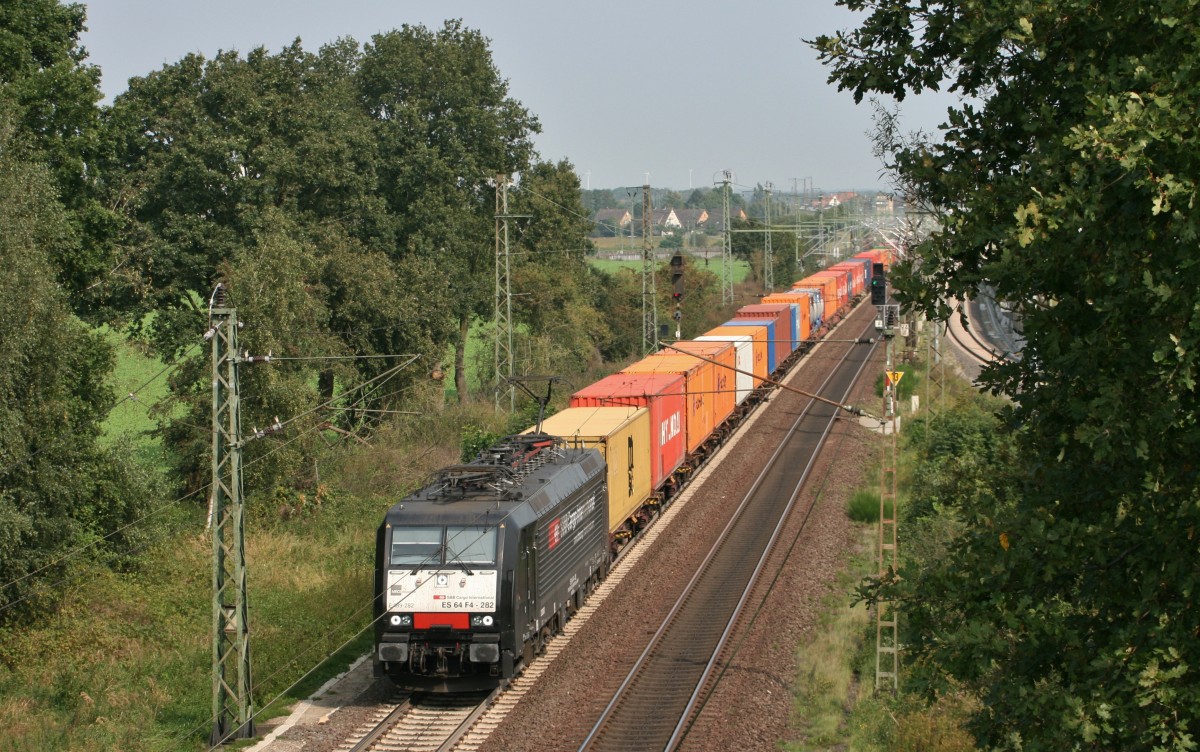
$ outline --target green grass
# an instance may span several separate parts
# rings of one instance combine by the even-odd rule
[[[125,750],[129,752],[206,749],[211,722],[211,546],[202,499],[169,506],[157,517],[168,532],[162,543],[143,553],[138,568],[121,573],[82,563],[64,584],[64,608],[34,626],[0,631],[0,752]],[[330,486],[272,497],[252,494],[247,503],[247,565],[255,705],[263,711],[260,721],[283,712],[368,649],[371,595],[375,531],[387,507],[407,490],[421,483],[433,470],[458,461],[458,444],[466,423],[492,430],[498,417],[489,405],[474,404],[396,421],[374,437],[371,446],[351,446],[323,460],[322,476]]]
[[[625,261],[591,258],[588,262],[600,270],[611,274],[623,269],[641,273],[642,261]],[[723,264],[718,250],[708,261],[706,266],[704,258],[693,258],[689,262],[700,268],[704,268],[719,277],[722,273]],[[742,259],[734,259],[732,263],[733,279],[734,283],[742,283],[750,274],[750,265]]]
[[[868,490],[858,490],[850,497],[847,508],[847,513],[851,520],[861,523],[874,523],[879,520],[880,504],[880,495],[878,491]]]
[[[147,353],[145,348],[105,326],[98,329],[115,349],[115,367],[109,378],[109,384],[113,390],[118,404],[112,409],[102,425],[101,443],[109,445],[125,437],[138,456],[152,466],[163,466],[163,450],[161,439],[151,434],[157,424],[150,414],[151,407],[169,395],[167,373],[161,360]]]
[[[810,640],[797,649],[797,674],[794,689],[794,715],[801,732],[801,740],[784,746],[788,752],[803,752],[833,748],[844,743],[847,736],[847,710],[863,692],[860,682],[867,677],[855,666],[855,658],[860,652],[865,639],[870,618],[868,610],[861,605],[851,607],[847,593],[859,579],[873,571],[874,565],[871,549],[874,531],[864,527],[855,550],[833,589],[824,600],[819,626]]]
[[[116,574],[99,568],[70,583],[70,594],[62,611],[37,628],[3,634],[3,666],[0,670],[0,750],[203,750],[211,722],[211,548],[204,530],[204,509],[192,507],[177,510],[182,532],[146,555],[143,568],[132,574]],[[283,698],[292,702],[347,665],[350,655],[320,662],[370,621],[370,596],[374,532],[387,501],[327,500],[322,508],[291,522],[251,525],[247,533],[252,661],[256,703],[260,708],[315,665],[320,669]],[[355,656],[364,650],[370,635],[364,635],[353,648]],[[266,709],[262,719],[284,710],[282,703]]]

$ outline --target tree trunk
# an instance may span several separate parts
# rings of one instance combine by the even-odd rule
[[[329,402],[333,399],[335,382],[334,373],[331,369],[325,369],[319,372],[318,381],[318,400],[320,404],[325,404]]]
[[[470,328],[470,314],[466,313],[461,316],[459,324],[459,338],[455,347],[455,382],[459,404],[465,404],[467,393],[467,382],[465,364],[465,350]]]

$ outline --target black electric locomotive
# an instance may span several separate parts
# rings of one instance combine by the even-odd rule
[[[596,449],[572,449],[543,433],[509,437],[470,463],[442,469],[430,484],[391,507],[377,534],[375,589],[375,671],[405,688],[429,691],[461,691],[494,686],[526,665],[606,573],[609,561],[608,504],[604,459]]]

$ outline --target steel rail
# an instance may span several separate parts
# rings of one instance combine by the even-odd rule
[[[740,554],[752,554],[755,545],[764,546],[758,539],[741,543],[741,550],[730,540],[752,534],[757,528],[755,518],[746,511],[754,506],[755,514],[769,518],[775,506],[767,502],[756,505],[750,504],[789,448],[793,452],[798,450],[788,446],[802,424],[810,419],[820,420],[826,417],[814,415],[815,400],[810,400],[794,422],[726,526],[704,560],[622,684],[581,746],[580,750],[599,748],[605,744],[604,735],[612,730],[613,718],[633,692],[633,687],[644,678],[653,684],[654,678],[648,678],[647,667],[668,640],[668,636],[683,610],[688,607],[700,589],[722,585],[713,578],[723,571],[739,571],[740,561],[722,564],[722,568],[713,569],[713,562],[724,553],[735,558]],[[684,707],[692,707],[697,688],[711,669],[706,665],[700,676],[689,685],[674,687],[681,699],[687,698]],[[731,624],[735,622],[737,610],[744,601],[746,591],[744,586],[738,604],[734,607],[715,643],[723,646]],[[791,508],[797,489],[811,466],[811,458],[799,480],[793,481],[793,489],[787,492],[787,509]],[[648,742],[643,736],[635,742],[625,739],[612,741],[621,748],[629,748],[631,744],[645,749]],[[822,383],[821,390],[827,389],[831,381],[845,377],[844,369],[840,366]],[[688,657],[679,657],[674,660],[681,667],[692,667],[698,662]],[[639,714],[638,731],[645,732],[646,717]],[[827,418],[823,438],[836,415],[832,410]],[[861,364],[846,388],[847,393],[862,369]],[[842,357],[842,363],[849,361],[856,350],[852,349]],[[681,681],[678,670],[672,670],[670,680]],[[840,404],[823,398],[821,401],[840,408]],[[671,724],[672,736],[679,725],[678,720]],[[814,455],[819,447],[819,441],[809,449]],[[701,619],[695,626],[703,627],[705,622]],[[760,553],[758,569],[765,556]],[[779,518],[783,518],[787,512],[777,512]],[[777,531],[773,531],[771,540],[777,539]],[[779,477],[773,482],[781,482],[788,479]],[[664,735],[660,735],[658,743],[664,743]],[[693,637],[699,632],[688,633]],[[720,597],[719,589],[714,597]],[[658,700],[664,692],[655,696]],[[803,442],[799,451],[803,452]]]
[[[674,750],[681,741],[694,720],[693,713],[730,637],[735,630],[747,601],[757,585],[760,574],[765,566],[806,482],[819,454],[819,450],[813,452],[800,477],[751,575],[719,641],[714,650],[678,723],[667,743],[666,750]],[[843,401],[857,382],[876,347],[873,343],[870,351],[860,364],[843,395]],[[834,423],[832,416],[823,429],[818,446],[823,448]]]
[[[381,744],[389,744],[385,738],[390,734],[401,729],[404,719],[421,708],[409,697],[394,709],[347,752],[366,752]],[[466,717],[461,720],[449,734],[441,734],[441,741],[431,740],[424,742],[423,746],[431,747],[436,742],[438,752],[445,752],[452,749],[470,729],[502,691],[502,687],[498,687],[485,696],[476,701],[477,705]],[[443,708],[446,713],[461,712],[462,708]],[[432,722],[426,722],[427,729],[433,726]]]
[[[349,752],[366,752],[402,717],[412,708],[411,696],[407,697],[370,731],[351,748]]]

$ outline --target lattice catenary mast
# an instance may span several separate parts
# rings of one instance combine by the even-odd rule
[[[241,424],[238,367],[241,360],[237,344],[238,323],[235,308],[227,306],[224,286],[218,284],[210,302],[210,328],[207,336],[212,340],[212,435],[213,645],[212,668],[212,699],[213,723],[209,744],[214,746],[230,740],[249,738],[255,735],[252,706],[244,531]]]

